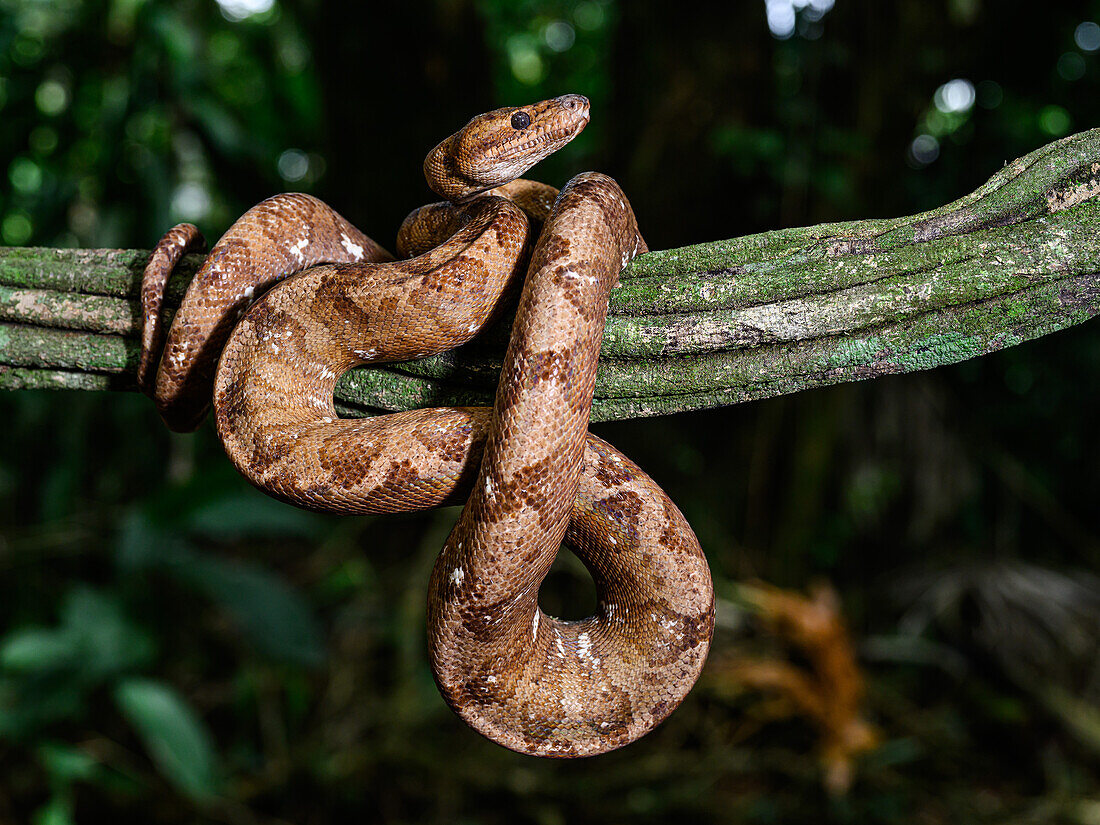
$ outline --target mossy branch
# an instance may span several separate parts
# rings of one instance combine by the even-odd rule
[[[938,209],[903,219],[858,221],[776,231],[639,256],[625,271],[613,296],[601,355],[593,419],[612,420],[718,406],[851,380],[926,369],[982,355],[1086,321],[1100,311],[1100,128],[1052,143],[1004,167],[976,192]],[[134,389],[139,319],[136,298],[146,250],[0,249],[0,388]],[[454,352],[414,362],[353,371],[337,386],[338,403],[350,415],[444,404],[485,404],[491,398],[506,333],[503,327]],[[169,293],[176,300],[203,258],[191,255],[182,264]]]

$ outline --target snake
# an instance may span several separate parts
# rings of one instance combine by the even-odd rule
[[[413,211],[397,235],[397,259],[313,195],[287,193],[270,198],[245,213],[214,246],[193,279],[166,333],[162,324],[164,288],[178,258],[203,244],[200,232],[190,223],[174,227],[158,244],[142,278],[143,347],[138,379],[171,430],[194,430],[211,406],[227,457],[249,482],[278,499],[309,509],[343,514],[394,513],[465,504],[433,567],[428,587],[428,652],[435,680],[445,702],[474,729],[508,749],[541,757],[588,757],[625,746],[663,722],[689,692],[707,659],[714,623],[714,595],[707,561],[688,522],[662,489],[628,457],[587,430],[609,294],[625,264],[646,249],[629,201],[615,180],[598,172],[579,173],[560,190],[520,176],[574,138],[590,121],[590,101],[576,94],[480,114],[434,148],[423,162],[428,185],[445,200]],[[413,359],[459,347],[515,306],[515,316],[493,407],[433,407],[362,418],[341,418],[334,407],[334,386],[351,367]],[[566,622],[540,609],[538,591],[564,541],[590,571],[598,593],[595,615]]]

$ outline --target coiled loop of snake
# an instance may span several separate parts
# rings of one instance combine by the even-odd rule
[[[213,360],[226,337],[212,391],[218,429],[230,459],[250,481],[273,495],[308,508],[345,513],[397,512],[466,501],[466,505],[435,566],[428,591],[429,645],[435,678],[446,701],[475,729],[513,750],[541,756],[587,756],[623,746],[661,722],[690,690],[705,660],[713,626],[713,597],[707,565],[689,525],[661,489],[626,457],[586,431],[608,296],[620,269],[643,245],[626,198],[613,180],[596,172],[577,176],[560,192],[547,215],[548,186],[514,179],[576,135],[588,121],[588,100],[571,94],[525,107],[502,109],[479,116],[430,152],[424,168],[432,188],[451,201],[417,210],[402,228],[399,247],[418,256],[398,262],[316,198],[280,195],[250,210],[221,240],[192,284],[169,334],[155,386],[151,380],[160,298],[169,269],[198,232],[181,226],[164,237],[146,275],[146,343],[142,375],[170,427],[193,428],[204,412]],[[459,346],[497,316],[511,286],[522,277],[529,222],[518,203],[545,223],[532,255],[493,408],[436,408],[355,420],[338,418],[332,390],[343,371],[360,364],[410,359]],[[548,617],[538,607],[538,589],[564,539],[594,575],[599,603],[596,616],[574,623]],[[234,326],[253,293],[294,272],[301,272],[264,294]]]

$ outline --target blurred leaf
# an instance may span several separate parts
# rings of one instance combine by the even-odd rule
[[[33,817],[33,825],[75,825],[75,821],[72,816],[72,807],[71,802],[66,796],[58,794],[52,797],[48,803],[36,811]]]
[[[67,632],[43,628],[26,628],[9,633],[0,650],[0,666],[8,671],[17,673],[24,672],[53,670],[74,665],[80,656],[79,640]]]
[[[315,535],[323,522],[317,515],[293,507],[249,489],[231,497],[226,497],[210,503],[195,511],[186,522],[187,531],[213,539],[230,540],[246,537],[282,537],[286,536],[309,537]]]
[[[176,555],[181,533],[219,541],[231,541],[249,537],[314,537],[326,524],[325,517],[277,501],[248,486],[230,466],[226,465],[186,484],[172,486],[159,491],[146,507],[132,511],[124,518],[119,547],[123,564],[148,565]]]
[[[115,700],[121,712],[132,724],[164,776],[184,794],[197,801],[207,801],[217,794],[216,757],[210,732],[195,712],[175,690],[164,683],[145,679],[129,679],[119,684],[114,691]]]
[[[76,682],[70,675],[70,671],[36,673],[23,678],[0,680],[0,737],[16,740],[24,739],[47,725],[57,721],[78,716],[84,709],[85,686]]]
[[[69,591],[62,605],[60,626],[56,629],[26,628],[9,634],[0,648],[0,665],[12,676],[0,683],[0,735],[17,739],[31,735],[45,726],[83,713],[86,695],[94,688],[118,674],[148,665],[154,657],[155,647],[149,634],[126,617],[116,596],[82,586]]]
[[[251,143],[244,130],[235,115],[226,107],[208,96],[190,101],[191,112],[204,127],[207,135],[215,146],[229,156],[239,156],[247,153],[251,154],[256,147],[256,143]]]
[[[321,630],[304,600],[282,580],[258,566],[226,562],[196,553],[185,563],[178,566],[175,572],[189,584],[223,606],[231,613],[253,645],[264,654],[283,661],[310,666],[320,665],[324,657],[324,642]]]
[[[144,512],[134,509],[123,518],[117,542],[116,559],[123,568],[138,569],[177,564],[191,552],[183,541],[154,528]]]
[[[46,742],[37,747],[37,755],[52,780],[60,780],[66,782],[77,780],[87,780],[93,778],[99,767],[98,761],[84,751],[60,742]]]
[[[125,521],[119,540],[119,562],[132,567],[155,567],[213,600],[229,611],[252,645],[264,654],[277,660],[314,667],[324,659],[324,636],[309,607],[299,594],[276,575],[257,565],[240,562],[226,562],[195,550],[185,542],[153,528],[143,514],[133,512]],[[315,518],[258,495],[230,499],[210,505],[195,514],[188,525],[225,537],[225,531],[240,527],[242,535],[269,528],[284,534],[297,530],[314,529]]]
[[[1055,684],[1044,684],[1036,688],[1039,698],[1047,709],[1061,720],[1067,729],[1071,731],[1079,742],[1096,754],[1100,754],[1100,707],[1071,694],[1070,692]]]
[[[69,593],[62,607],[62,626],[68,635],[78,640],[83,658],[82,671],[86,679],[94,682],[123,671],[141,668],[151,663],[155,655],[155,645],[149,633],[128,619],[116,597],[85,587],[78,587]]]
[[[154,646],[148,634],[126,618],[116,598],[87,587],[78,587],[69,592],[62,606],[61,622],[59,629],[27,628],[11,633],[0,648],[0,666],[13,673],[45,673],[67,669],[74,670],[72,681],[87,684],[93,684],[117,672],[149,664],[154,654]]]

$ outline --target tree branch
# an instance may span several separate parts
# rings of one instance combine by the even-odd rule
[[[974,193],[936,210],[906,218],[858,221],[776,231],[639,256],[624,272],[612,298],[598,375],[593,420],[612,420],[718,406],[835,383],[926,369],[975,357],[1080,323],[1100,313],[1100,128],[1052,143],[1006,166]],[[146,250],[0,249],[0,389],[43,388],[134,389],[139,318],[136,299]],[[336,389],[341,411],[355,415],[432,405],[490,403],[508,328],[503,324],[460,350],[414,362],[351,371]],[[203,256],[188,256],[170,286],[170,300],[177,302]]]

